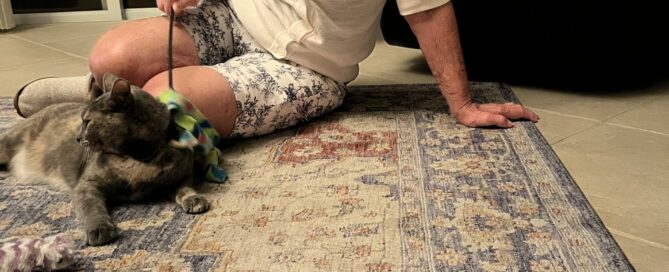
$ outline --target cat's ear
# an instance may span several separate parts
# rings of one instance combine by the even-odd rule
[[[131,87],[130,83],[126,80],[118,77],[112,74],[105,74],[104,79],[105,83],[105,91],[110,92],[110,95],[107,101],[108,105],[115,107],[121,107],[126,106],[132,103]]]
[[[132,103],[131,87],[128,81],[119,78],[116,82],[113,87],[108,101],[112,106],[117,107],[126,107]]]
[[[104,93],[103,89],[94,81],[91,81],[91,83],[89,87],[89,99],[91,102],[95,100]]]

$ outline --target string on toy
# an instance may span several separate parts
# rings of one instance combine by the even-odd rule
[[[168,87],[173,90],[174,90],[173,83],[173,58],[172,54],[173,48],[173,31],[175,19],[175,14],[174,9],[173,9],[170,4],[170,9],[168,39],[168,57],[167,61],[168,73]]]

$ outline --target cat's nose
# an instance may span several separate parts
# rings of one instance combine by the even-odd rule
[[[77,135],[75,139],[76,139],[77,143],[81,143],[81,136],[79,135]]]

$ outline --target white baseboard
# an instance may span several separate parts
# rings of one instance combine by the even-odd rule
[[[124,19],[129,20],[141,19],[159,16],[163,15],[164,13],[157,8],[133,8],[129,9],[125,9],[124,11],[124,15],[125,13]]]

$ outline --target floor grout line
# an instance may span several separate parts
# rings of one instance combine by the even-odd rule
[[[603,120],[602,123],[608,124],[608,125],[620,127],[650,133],[663,136],[669,137],[669,134],[663,133],[658,131],[631,126],[621,124],[612,122],[608,122],[611,120],[621,115],[631,111],[645,104],[651,103],[652,102],[654,98],[650,97],[645,100],[634,106],[632,106],[625,110],[621,112]]]
[[[88,58],[77,55],[60,49],[46,45],[42,43],[37,42],[18,36],[14,34],[9,34],[10,36],[23,41],[27,42],[56,51],[73,57],[78,58],[85,60],[89,59]]]
[[[626,113],[635,109],[640,106],[651,102],[654,98],[653,97],[649,97],[635,105],[629,107],[618,113],[608,117],[601,121],[604,122],[608,121],[616,117]]]
[[[53,63],[70,60],[72,60],[72,56],[64,56],[61,58],[59,58],[51,60],[42,60],[34,62],[30,62],[26,63],[18,64],[2,67],[0,67],[0,72],[7,71],[16,70],[14,69],[19,69],[23,67],[34,65],[38,65],[46,62]]]
[[[653,247],[664,250],[669,250],[669,246],[659,243],[651,241],[645,239],[623,231],[608,227],[608,230],[613,234],[617,235],[636,241],[647,245]]]
[[[552,145],[556,144],[564,140],[596,126],[602,124],[614,126],[638,131],[662,136],[669,137],[669,134],[653,130],[647,129],[615,123],[608,121],[616,117],[630,111],[637,107],[650,102],[653,98],[649,98],[647,100],[629,108],[622,112],[618,114],[616,114],[601,121],[595,119],[569,114],[538,108],[532,107],[528,107],[539,112],[543,112],[560,116],[590,121],[599,123],[579,131],[557,141],[550,144]]]
[[[562,142],[567,139],[582,133],[595,127],[602,125],[602,123],[596,123],[598,124],[593,124],[593,125],[583,129],[579,130],[578,131],[571,134],[550,144],[552,146],[554,146]]]
[[[646,129],[630,126],[621,124],[613,123],[609,123],[607,122],[603,124],[605,124],[618,127],[644,132],[662,136],[667,137],[669,137],[669,134],[664,133],[653,130]]]
[[[595,119],[590,118],[576,115],[568,114],[555,111],[547,110],[530,106],[529,108],[533,110],[539,111],[564,117],[568,117],[573,118],[601,123],[602,121]]]
[[[602,124],[602,122],[598,120],[590,118],[558,112],[534,107],[527,107],[535,111],[547,113],[564,117],[567,117],[594,122],[596,123],[586,128],[584,128],[555,141],[551,143],[549,143],[550,146],[554,146],[564,141],[565,140],[581,133]]]

